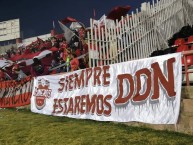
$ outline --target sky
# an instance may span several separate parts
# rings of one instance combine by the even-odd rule
[[[20,18],[20,27],[22,36],[24,39],[27,38],[36,36],[50,33],[50,31],[53,27],[53,21],[54,21],[56,29],[60,34],[60,30],[61,31],[59,27],[58,20],[61,20],[69,16],[83,23],[86,27],[90,27],[90,18],[93,18],[93,13],[94,9],[96,14],[95,19],[99,19],[102,15],[107,14],[111,11],[110,10],[116,6],[122,6],[131,5],[131,11],[135,11],[136,8],[140,8],[141,3],[151,1],[149,0],[0,0],[0,22]]]

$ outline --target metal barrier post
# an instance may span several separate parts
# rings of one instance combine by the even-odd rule
[[[186,60],[187,56],[185,55],[183,55],[183,57],[185,69],[186,83],[187,86],[190,86],[189,77],[188,70],[187,61]]]

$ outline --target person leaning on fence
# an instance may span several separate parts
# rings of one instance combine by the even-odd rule
[[[33,77],[40,76],[49,74],[49,70],[48,67],[44,66],[38,58],[34,58],[33,61],[33,63],[30,70],[32,78]]]

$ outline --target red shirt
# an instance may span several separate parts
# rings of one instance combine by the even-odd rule
[[[77,58],[73,58],[70,62],[71,68],[72,71],[77,70],[79,66],[79,60]]]

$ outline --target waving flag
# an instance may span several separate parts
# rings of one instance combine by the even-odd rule
[[[66,24],[72,22],[77,22],[77,20],[71,17],[68,17],[62,20],[61,21],[62,24]]]
[[[64,36],[67,42],[68,43],[69,43],[71,39],[75,34],[74,32],[69,29],[69,28],[59,21],[58,22],[61,28],[64,32]]]
[[[7,66],[8,66],[13,63],[11,60],[10,60],[2,59],[4,60],[0,60],[0,68]]]
[[[72,22],[70,26],[70,28],[74,30],[74,29],[78,29],[83,28],[85,29],[85,25],[83,23],[79,22]]]
[[[115,24],[114,20],[110,19],[108,19],[106,15],[104,15],[98,20],[94,20],[93,22],[94,26],[98,27],[96,26],[100,25],[98,26],[103,27],[105,24],[106,22],[106,26],[109,28],[111,28],[115,26]]]
[[[111,10],[107,16],[108,19],[116,20],[117,18],[120,22],[121,19],[121,16],[125,16],[127,13],[131,8],[131,7],[127,5],[128,6],[119,6],[115,7]]]
[[[78,29],[82,27],[78,22],[72,22],[70,26],[71,29]]]

